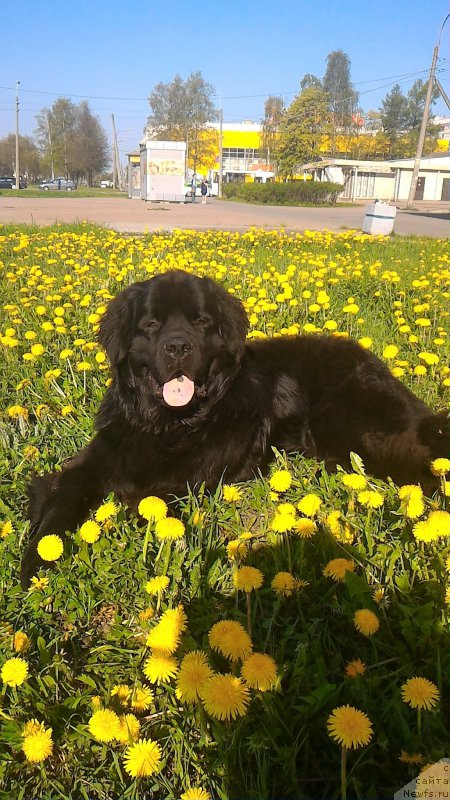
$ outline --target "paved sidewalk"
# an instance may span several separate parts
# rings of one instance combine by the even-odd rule
[[[123,232],[132,233],[160,230],[172,230],[177,228],[202,230],[219,229],[245,231],[252,227],[260,227],[269,230],[284,228],[293,231],[302,231],[306,229],[340,231],[347,229],[360,229],[363,223],[365,202],[347,206],[339,205],[329,208],[263,206],[246,204],[210,198],[205,206],[199,202],[182,204],[152,203],[125,198],[80,198],[71,196],[62,198],[31,198],[0,195],[0,223],[20,223],[35,224],[40,226],[57,222],[68,223],[86,220]],[[393,232],[402,235],[422,235],[438,238],[447,238],[450,233],[449,203],[438,203],[430,208],[429,204],[416,204],[415,210],[398,209]]]

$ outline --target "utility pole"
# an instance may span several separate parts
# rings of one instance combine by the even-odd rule
[[[441,36],[445,24],[450,15],[449,13],[442,24],[439,36],[438,42],[434,49],[424,108],[422,120],[414,163],[409,194],[407,204],[407,208],[411,208],[414,201],[417,185],[418,176],[425,138],[431,100],[432,91],[436,81],[435,74]]]
[[[114,188],[117,188],[116,179],[118,183],[118,187],[122,192],[123,188],[123,185],[119,154],[115,124],[114,114],[111,114],[112,123],[113,139],[113,180]]]
[[[16,190],[20,190],[19,157],[19,94],[18,96],[20,81],[16,81],[16,126],[15,149],[15,166]]]
[[[218,197],[222,197],[223,159],[223,110],[221,105],[220,111],[220,115],[219,122],[220,120],[219,137],[219,162],[218,185]]]

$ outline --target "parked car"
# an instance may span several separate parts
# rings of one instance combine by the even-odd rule
[[[99,183],[100,188],[113,188],[114,185],[112,180],[101,180]]]
[[[15,177],[0,176],[0,189],[12,189],[16,188],[16,181]],[[27,180],[23,178],[19,178],[19,189],[27,188]]]
[[[190,183],[185,183],[184,189],[186,198],[192,198],[192,187]],[[197,184],[195,191],[195,197],[201,197],[201,184]],[[208,191],[209,198],[215,194],[212,190],[211,184],[207,181]]]
[[[38,188],[45,191],[56,190],[63,190],[69,192],[77,189],[77,185],[74,181],[64,179],[66,178],[56,178],[56,179],[40,183]]]

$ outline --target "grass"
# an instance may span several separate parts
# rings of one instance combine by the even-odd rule
[[[75,190],[71,191],[61,190],[62,191],[54,190],[46,191],[40,189],[36,186],[29,185],[26,189],[22,189],[18,190],[14,189],[0,189],[0,196],[23,198],[73,198],[80,197],[84,198],[103,197],[118,197],[122,198],[127,196],[126,192],[122,192],[118,190],[110,189],[103,189],[96,187],[88,187],[80,186]]]
[[[448,697],[448,513],[436,528],[432,514],[448,505],[448,482],[435,497],[408,504],[392,483],[369,479],[367,487],[381,503],[375,507],[345,484],[342,472],[330,476],[315,462],[277,452],[270,474],[236,487],[219,486],[214,496],[188,491],[173,504],[172,513],[184,523],[185,535],[171,544],[159,541],[156,526],[107,497],[98,540],[89,545],[79,531],[68,538],[62,556],[34,590],[23,593],[18,583],[19,560],[27,538],[26,487],[31,475],[57,469],[92,437],[94,415],[110,373],[94,336],[106,300],[130,283],[175,266],[213,277],[244,300],[254,336],[319,331],[352,335],[383,357],[402,380],[435,409],[449,407],[450,391],[448,319],[450,278],[447,242],[427,239],[370,237],[352,232],[291,234],[254,230],[247,233],[181,231],[137,238],[82,224],[40,228],[0,227],[1,309],[0,346],[2,350],[0,438],[0,637],[3,643],[0,664],[0,799],[79,800],[117,798],[207,798],[335,798],[342,796],[341,765],[346,762],[345,790],[349,798],[390,797],[419,773],[420,768],[447,755],[450,743],[443,713]],[[221,636],[219,651],[209,633],[215,623],[230,619],[251,630],[253,650],[272,657],[277,676],[269,691],[248,687],[248,703],[233,720],[216,718],[222,695],[208,711],[203,701],[186,702],[177,675],[150,684],[145,667],[151,652],[146,640],[166,611],[181,605],[188,621],[163,639],[175,670],[190,651],[202,650],[211,669],[241,681],[242,660],[228,657],[238,641]],[[94,713],[103,708],[136,715],[141,738],[159,743],[163,761],[152,775],[138,779],[128,773],[124,753],[134,742],[99,741],[88,726]],[[373,733],[366,745],[344,752],[328,733],[327,720],[335,708],[348,705],[358,709],[371,721]],[[23,750],[25,725],[35,718],[52,732],[53,749],[42,761],[30,761]],[[422,677],[438,688],[438,700],[419,713],[403,700],[402,688],[411,677]],[[16,657],[28,664],[28,677],[15,687],[4,681],[3,665]],[[262,585],[248,593],[236,589],[242,565],[261,571]],[[355,629],[354,614],[363,608],[375,614],[379,627],[370,637]],[[150,578],[167,575],[169,587],[157,596],[145,589]],[[332,577],[334,559],[346,558],[352,566],[339,580]],[[147,687],[154,693],[148,706],[136,708],[137,690]],[[302,499],[316,495],[319,507],[308,517]],[[355,456],[354,472],[363,482],[362,467]],[[291,476],[281,491],[279,472]],[[417,537],[420,530],[428,532],[430,542]],[[283,579],[291,586],[282,594]]]

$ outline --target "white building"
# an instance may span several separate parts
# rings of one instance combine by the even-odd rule
[[[303,165],[300,170],[319,181],[332,181],[343,185],[341,199],[355,200],[360,199],[376,199],[395,202],[408,200],[414,162],[413,158],[397,159],[390,161],[376,161],[333,158],[324,158],[323,160]],[[444,153],[421,158],[415,200],[433,201],[450,200],[450,154]]]

